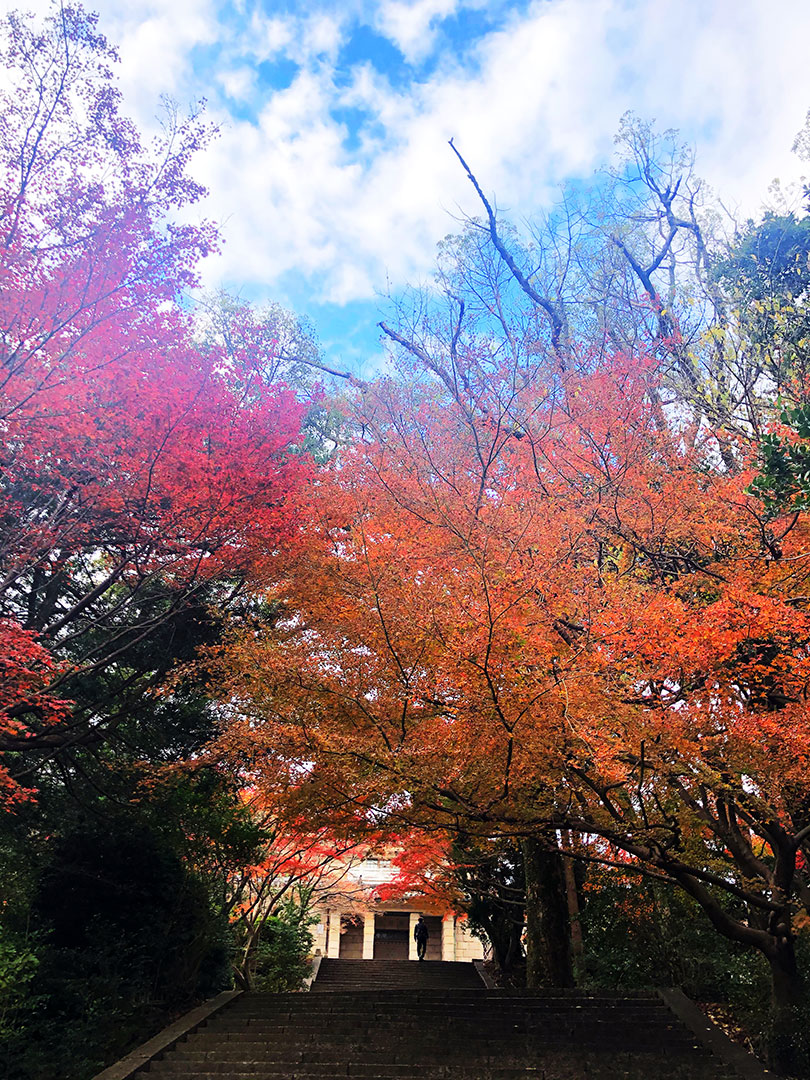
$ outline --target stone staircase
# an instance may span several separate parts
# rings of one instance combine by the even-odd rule
[[[441,961],[377,960],[341,960],[324,958],[311,988],[312,992],[359,991],[436,990],[448,989],[484,991],[484,986],[473,964]]]
[[[656,994],[547,991],[517,995],[484,989],[471,963],[324,960],[310,994],[245,994],[233,1001],[161,1058],[148,1064],[148,1075],[178,1080],[311,1080],[342,1077],[370,1080],[700,1080],[737,1080],[740,1076],[702,1047]]]

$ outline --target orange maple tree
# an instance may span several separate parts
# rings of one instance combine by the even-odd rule
[[[710,430],[690,430],[678,414],[662,412],[653,367],[643,359],[583,354],[565,370],[539,349],[527,372],[457,351],[449,364],[410,364],[404,379],[383,379],[362,389],[355,404],[359,441],[338,456],[313,493],[302,555],[270,589],[285,615],[267,635],[235,633],[224,662],[223,683],[239,710],[223,737],[221,751],[247,761],[258,783],[289,760],[307,760],[315,802],[351,801],[399,827],[416,823],[535,837],[567,828],[597,843],[577,848],[588,856],[677,882],[698,901],[721,933],[761,950],[772,966],[775,1002],[787,1008],[799,991],[793,943],[810,899],[804,861],[810,838],[810,794],[806,767],[810,736],[805,700],[810,665],[806,583],[810,562],[808,522],[802,514],[770,519],[748,489],[753,475],[739,446],[740,469],[725,469]]]

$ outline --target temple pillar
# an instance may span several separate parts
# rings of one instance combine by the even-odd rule
[[[418,960],[417,945],[414,936],[414,929],[419,918],[419,912],[411,912],[409,918],[409,942],[408,944],[409,952],[408,956],[409,960]]]
[[[318,912],[318,922],[312,931],[313,935],[313,949],[315,954],[325,955],[327,950],[327,914],[323,912]]]
[[[444,961],[455,961],[455,916],[452,914],[448,914],[443,917],[442,926],[441,959]]]
[[[363,960],[370,960],[374,958],[375,913],[373,912],[365,912],[363,918]]]
[[[341,919],[340,912],[330,911],[329,916],[327,946],[327,957],[332,958],[338,958],[340,951],[340,939]]]

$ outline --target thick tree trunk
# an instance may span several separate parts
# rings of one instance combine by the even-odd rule
[[[768,1048],[769,1063],[775,1072],[790,1075],[809,1075],[810,1061],[806,1060],[806,1035],[802,1015],[804,1009],[802,980],[797,966],[789,906],[767,919],[753,912],[745,923],[732,918],[706,887],[691,874],[680,872],[677,879],[682,888],[699,903],[717,930],[730,940],[753,946],[767,958],[771,971],[771,1009]],[[789,850],[790,860],[795,859],[795,851]]]
[[[772,982],[772,1020],[768,1046],[769,1065],[777,1072],[790,1075],[800,1075],[800,1070],[807,1065],[800,1047],[804,1034],[802,1013],[800,1009],[803,997],[801,977],[798,970],[793,938],[785,937],[766,953],[770,965]]]
[[[579,899],[573,861],[569,856],[563,856],[566,891],[573,961],[575,965],[581,964],[584,951],[582,928],[580,917]]]
[[[491,942],[495,958],[501,971],[506,972],[511,971],[521,956],[521,936],[522,926],[505,918],[492,917],[488,918],[478,915],[480,920]]]
[[[528,989],[542,986],[569,987],[574,985],[569,914],[563,858],[552,838],[544,842],[528,836],[522,841],[526,886],[527,973],[526,977]]]
[[[521,927],[514,926],[509,936],[508,947],[501,968],[506,972],[511,971],[519,961],[521,956]]]

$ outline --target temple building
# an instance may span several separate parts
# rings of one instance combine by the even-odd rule
[[[315,909],[319,921],[312,929],[315,953],[332,958],[359,959],[417,960],[416,943],[413,936],[414,927],[420,915],[425,916],[429,932],[426,960],[467,961],[484,958],[484,944],[468,931],[466,916],[456,914],[438,900],[415,893],[392,899],[383,899],[387,892],[385,887],[395,878],[397,872],[389,858],[366,858],[347,869],[341,890],[333,890],[327,904]]]

